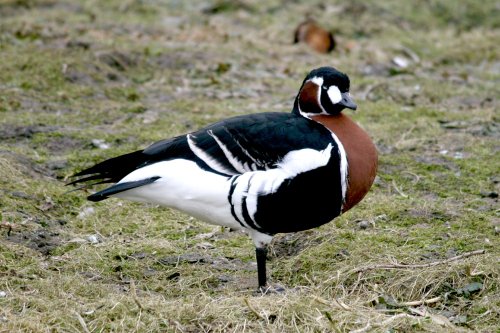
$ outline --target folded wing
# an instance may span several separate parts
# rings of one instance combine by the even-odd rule
[[[147,185],[157,180],[157,175],[150,175],[146,178],[125,184],[121,180],[133,171],[156,163],[179,159],[185,159],[195,162],[201,169],[225,176],[230,177],[253,171],[275,169],[285,155],[294,150],[309,148],[322,151],[332,139],[329,131],[315,122],[292,114],[282,113],[262,113],[258,114],[235,117],[216,123],[193,133],[156,142],[145,149],[106,160],[74,175],[79,178],[69,184],[87,183],[83,187],[104,183],[118,183],[88,198],[95,201],[104,199],[111,195],[136,187]]]

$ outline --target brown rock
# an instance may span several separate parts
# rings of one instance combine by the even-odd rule
[[[294,43],[303,42],[307,44],[313,49],[318,52],[323,53],[327,53],[332,51],[335,47],[336,43],[334,38],[332,34],[328,31],[319,25],[318,23],[311,19],[308,19],[300,24],[299,24],[295,32]]]

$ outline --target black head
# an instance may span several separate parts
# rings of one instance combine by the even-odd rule
[[[293,112],[308,117],[321,114],[339,114],[345,107],[354,110],[358,108],[351,98],[349,92],[350,82],[348,76],[332,67],[321,67],[311,71],[306,77],[300,89],[296,99]]]

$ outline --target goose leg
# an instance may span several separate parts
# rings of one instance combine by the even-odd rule
[[[258,275],[258,280],[259,288],[265,288],[267,282],[266,271],[267,248],[267,246],[263,246],[265,247],[256,247],[256,256]]]
[[[256,257],[258,273],[258,282],[260,290],[264,290],[266,286],[267,282],[266,272],[267,248],[268,245],[274,237],[268,234],[265,234],[254,229],[250,229],[249,232],[254,242],[256,249]]]

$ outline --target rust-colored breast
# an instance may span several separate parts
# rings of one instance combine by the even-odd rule
[[[312,117],[313,120],[321,123],[335,133],[343,145],[347,155],[348,165],[348,185],[345,203],[343,207],[343,212],[345,212],[362,200],[371,187],[376,175],[378,163],[378,156],[376,148],[368,134],[351,119],[343,113],[336,115],[321,115]]]

